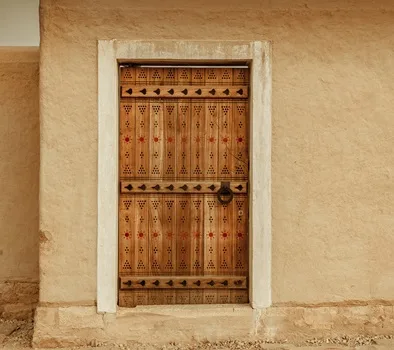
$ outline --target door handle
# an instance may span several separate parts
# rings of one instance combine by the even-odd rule
[[[221,182],[221,186],[217,192],[217,198],[220,203],[224,205],[228,204],[233,200],[234,194],[230,187],[230,182]]]

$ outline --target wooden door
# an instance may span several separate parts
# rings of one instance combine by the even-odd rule
[[[149,68],[122,66],[120,70],[120,156],[119,245],[119,306],[128,306],[155,304],[189,304],[248,303],[248,133],[249,113],[248,108],[249,70],[244,68]]]

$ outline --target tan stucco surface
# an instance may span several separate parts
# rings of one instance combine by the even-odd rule
[[[190,2],[175,0],[166,2],[155,0],[130,2],[125,0],[105,1],[43,0],[41,6],[41,153],[40,226],[42,238],[41,251],[41,302],[46,303],[61,303],[93,305],[96,297],[97,174],[97,39],[126,39],[273,40],[273,118],[272,169],[273,303],[304,304],[381,299],[392,300],[394,284],[394,261],[391,257],[394,250],[393,174],[394,166],[393,140],[394,40],[394,4],[388,1],[289,1],[208,1]]]
[[[313,308],[295,307],[272,307],[262,311],[252,309],[246,305],[170,305],[162,306],[154,305],[125,309],[121,308],[116,314],[98,314],[95,307],[37,307],[33,347],[81,346],[103,343],[135,345],[142,343],[176,344],[235,339],[250,340],[259,339],[273,341],[301,343],[308,340],[318,339],[324,343],[327,338],[340,340],[341,344],[345,345],[344,339],[356,338],[361,335],[390,336],[394,331],[394,315],[392,306],[317,307]],[[330,347],[331,350],[350,349],[346,347]],[[276,350],[285,350],[281,345]]]
[[[0,188],[0,318],[25,318],[31,316],[33,308],[38,299],[38,258],[39,222],[38,218],[39,150],[39,112],[38,73],[39,49],[22,47],[18,48],[0,47]]]
[[[38,86],[38,67],[39,55],[38,48],[0,48],[0,94],[1,98],[0,109],[0,221],[0,282],[7,280],[38,281],[38,191],[39,169],[39,120],[38,107],[39,103]]]

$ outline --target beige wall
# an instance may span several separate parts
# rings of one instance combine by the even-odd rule
[[[38,262],[38,232],[39,228],[38,219],[39,149],[39,118],[38,69],[39,53],[38,48],[20,48],[0,47],[0,94],[1,98],[0,109],[0,213],[0,316],[4,313],[12,313],[11,309],[6,310],[2,308],[7,304],[16,304],[16,312],[21,311],[21,304],[37,302]]]
[[[39,46],[39,0],[0,0],[0,46]]]
[[[273,199],[273,303],[320,303],[380,299],[393,300],[394,238],[393,186],[394,156],[392,150],[394,61],[394,5],[387,1],[376,1],[373,5],[366,1],[239,1],[231,0],[188,2],[177,0],[111,1],[41,0],[41,156],[40,223],[42,237],[41,252],[41,302],[50,303],[93,304],[96,296],[97,174],[97,39],[166,39],[273,40],[273,155],[272,159]]]

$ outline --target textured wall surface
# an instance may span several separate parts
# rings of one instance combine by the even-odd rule
[[[39,116],[38,69],[39,55],[38,48],[12,48],[0,47],[0,192],[0,315],[23,314],[25,309],[23,304],[34,304],[38,298],[38,259],[39,221],[38,217],[39,151]],[[7,309],[2,308],[8,303]]]
[[[39,46],[39,0],[0,0],[0,46]]]
[[[124,0],[105,1],[41,0],[41,19],[41,187],[40,191],[41,267],[41,302],[93,305],[96,295],[97,175],[97,39],[128,39],[273,40],[273,151],[272,155],[273,203],[273,302],[283,305],[393,299],[394,277],[394,260],[390,258],[394,251],[394,222],[393,147],[394,70],[393,59],[394,3],[387,1],[267,1],[179,1],[139,0],[131,2]]]

